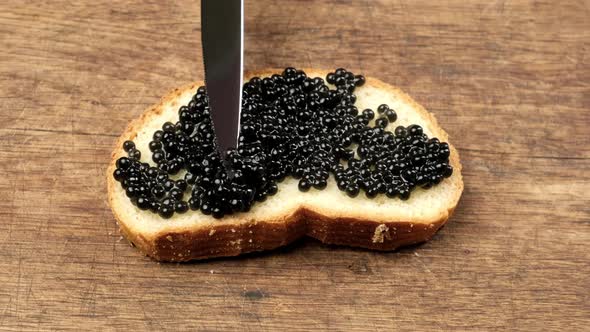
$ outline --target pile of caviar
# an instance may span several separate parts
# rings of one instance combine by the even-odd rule
[[[189,103],[179,109],[179,121],[175,123],[164,123],[161,130],[155,132],[149,146],[154,166],[140,161],[141,153],[132,141],[126,141],[123,146],[128,156],[117,160],[113,177],[121,183],[132,203],[140,209],[159,214],[163,218],[169,218],[175,213],[184,213],[191,209],[218,218],[234,213],[248,211],[255,202],[261,202],[278,191],[277,183],[289,176],[299,180],[298,187],[301,192],[326,189],[330,173],[334,176],[338,189],[355,198],[362,190],[369,199],[381,194],[391,198],[408,199],[413,188],[429,188],[452,174],[453,170],[449,163],[449,145],[434,138],[428,138],[419,125],[397,126],[393,132],[384,129],[397,120],[396,111],[384,104],[375,109],[357,110],[355,88],[365,84],[365,78],[342,69],[328,74],[326,79],[309,77],[301,70],[287,67],[282,74],[260,79],[256,77],[244,84],[240,134],[238,148],[221,157],[217,151],[205,87],[200,87]],[[230,167],[224,167],[224,158]]]

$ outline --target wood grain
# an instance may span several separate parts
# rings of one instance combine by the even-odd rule
[[[429,243],[388,254],[326,246],[309,239],[275,252],[182,265],[154,263],[122,240],[106,203],[103,174],[115,139],[129,121],[171,89],[202,77],[198,1],[33,1],[5,0],[0,3],[0,283],[0,330],[217,330],[230,329],[257,330],[385,330],[550,330],[587,331],[590,321],[590,198],[590,5],[589,1],[509,0],[388,1],[384,0],[277,1],[265,0],[247,1],[246,68],[251,69],[288,66],[335,68],[341,66],[398,85],[435,114],[461,152],[466,190],[452,221]]]

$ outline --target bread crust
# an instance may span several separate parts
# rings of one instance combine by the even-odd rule
[[[341,217],[334,218],[302,206],[294,211],[287,211],[281,219],[255,221],[236,223],[224,223],[222,218],[218,223],[204,227],[165,230],[150,234],[143,234],[132,229],[130,220],[126,220],[123,212],[116,208],[114,191],[119,184],[112,176],[116,160],[123,155],[121,147],[124,141],[135,139],[140,128],[150,119],[163,113],[164,105],[172,103],[179,97],[190,90],[194,90],[204,84],[197,82],[174,90],[161,99],[160,103],[148,109],[138,118],[130,122],[126,129],[117,141],[107,171],[108,200],[121,232],[130,242],[145,254],[159,261],[181,262],[215,257],[236,256],[244,253],[274,249],[287,244],[305,235],[312,237],[324,243],[351,246],[383,251],[393,250],[399,247],[427,241],[447,222],[457,205],[463,190],[460,161],[457,150],[449,143],[451,151],[450,162],[457,176],[457,188],[454,199],[455,204],[447,207],[447,212],[432,220],[417,222],[410,220],[396,220],[388,221]],[[439,125],[435,117],[402,91],[379,80],[368,77],[366,84],[382,89],[402,100],[430,121],[435,135],[443,141],[448,141],[448,136]],[[269,76],[282,70],[269,69],[246,73],[247,78]],[[311,76],[324,76],[329,72],[313,69],[303,69]]]

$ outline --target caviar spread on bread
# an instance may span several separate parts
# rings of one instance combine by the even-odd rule
[[[244,84],[241,126],[238,148],[227,153],[233,176],[229,177],[215,146],[215,141],[205,87],[200,87],[187,105],[181,106],[178,111],[179,120],[175,123],[167,122],[162,124],[162,129],[154,132],[149,147],[151,164],[147,163],[132,141],[125,141],[122,147],[128,155],[117,160],[113,176],[121,185],[130,201],[141,210],[147,210],[169,219],[175,213],[201,213],[218,218],[235,213],[249,211],[253,205],[277,193],[281,181],[288,177],[297,178],[299,191],[324,190],[331,174],[337,187],[351,197],[363,194],[370,199],[383,194],[392,199],[407,200],[415,188],[431,188],[453,174],[453,168],[449,163],[450,151],[449,145],[425,134],[419,125],[397,126],[393,132],[385,129],[397,120],[396,111],[384,103],[375,109],[358,110],[356,106],[355,88],[365,84],[365,78],[342,69],[328,74],[326,79],[309,77],[301,70],[286,68],[283,73],[264,78],[254,77]]]

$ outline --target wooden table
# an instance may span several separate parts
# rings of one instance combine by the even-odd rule
[[[460,151],[464,167],[465,193],[452,221],[429,243],[387,254],[325,245],[307,239],[275,252],[189,264],[159,264],[143,256],[121,238],[106,202],[104,171],[116,138],[128,122],[174,87],[202,78],[198,1],[35,1],[3,0],[0,9],[0,329],[17,330],[89,329],[98,330],[275,330],[288,325],[291,329],[378,330],[549,330],[582,331],[590,327],[590,128],[590,3],[586,1],[457,1],[342,1],[247,1],[246,69],[293,66],[327,68],[344,67],[398,85],[435,113]]]

